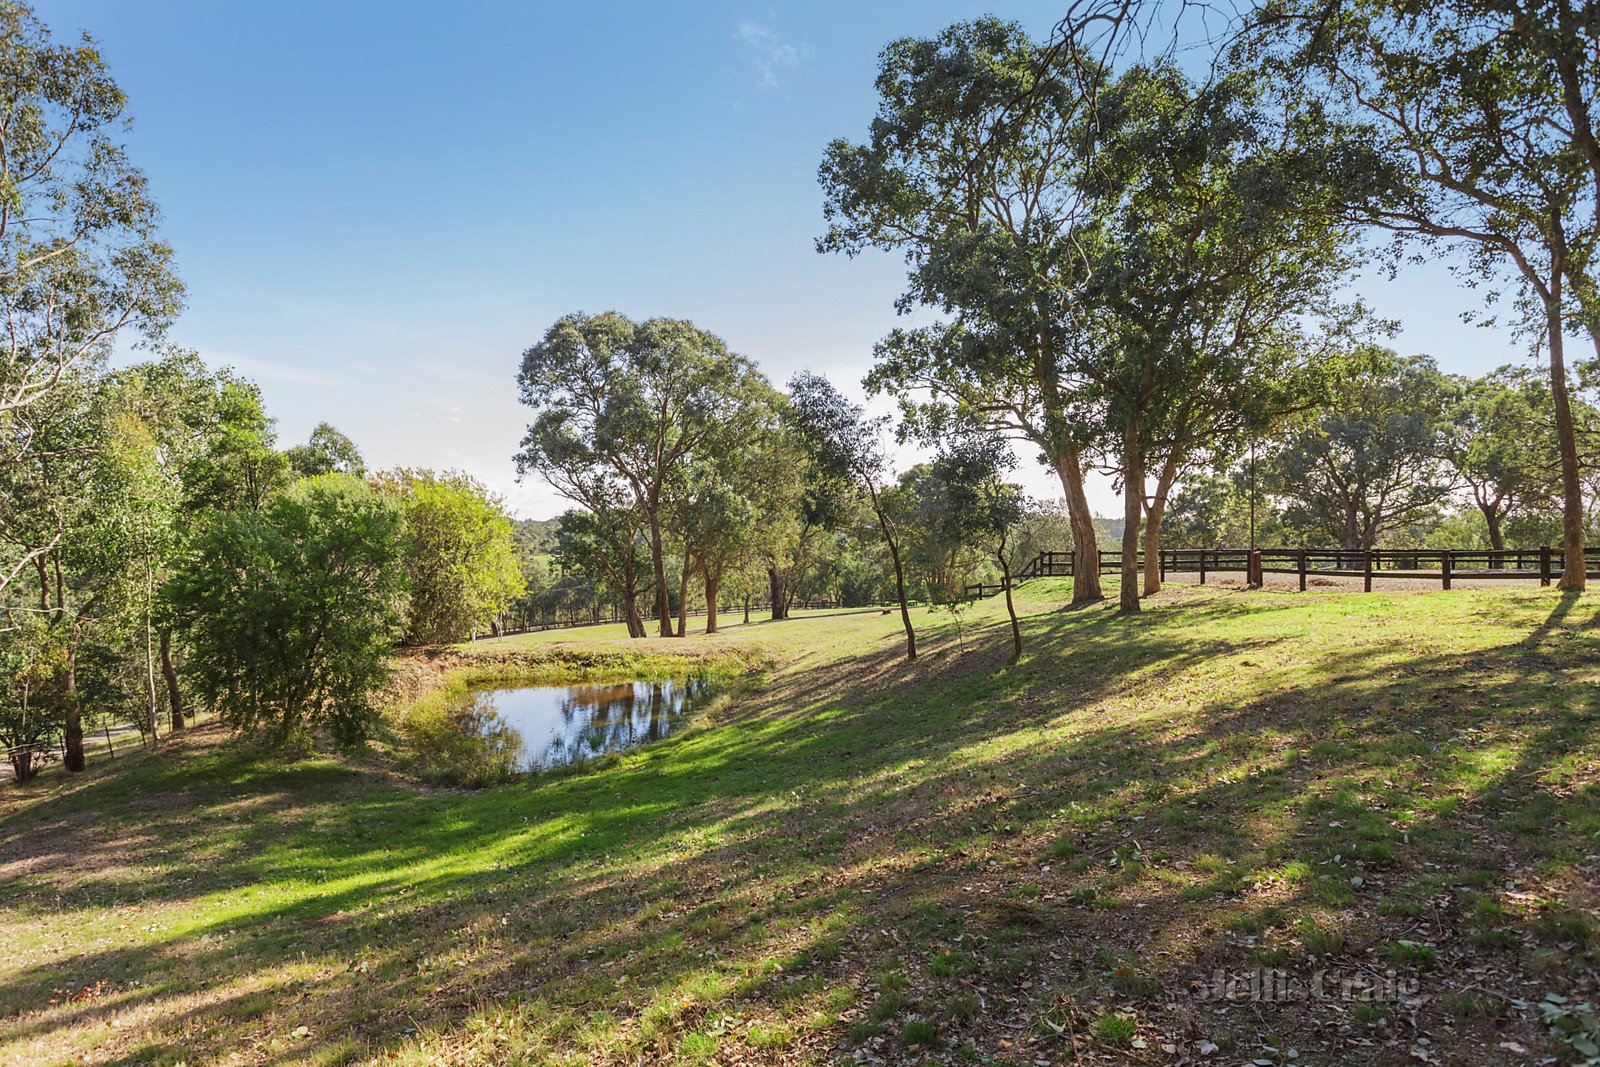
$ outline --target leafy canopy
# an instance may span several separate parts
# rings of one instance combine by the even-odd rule
[[[260,732],[278,743],[305,738],[312,729],[325,729],[338,743],[353,744],[364,739],[376,715],[372,693],[388,678],[388,658],[401,631],[405,586],[403,518],[397,502],[350,475],[334,474],[303,480],[260,510],[222,513],[196,543],[164,590],[172,612],[189,644],[185,670],[194,689],[236,729]]]

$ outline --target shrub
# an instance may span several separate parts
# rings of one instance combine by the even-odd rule
[[[334,474],[304,480],[259,511],[224,512],[198,540],[164,591],[172,620],[189,640],[185,669],[197,694],[235,728],[262,733],[277,744],[304,738],[311,729],[325,729],[341,745],[364,741],[376,714],[371,695],[387,679],[388,657],[399,634],[405,579],[401,561],[402,516],[396,504],[351,475]]]
[[[431,782],[477,788],[504,783],[517,775],[524,748],[520,735],[502,720],[485,694],[473,694],[455,699],[417,704],[395,723],[408,762],[422,778]]]

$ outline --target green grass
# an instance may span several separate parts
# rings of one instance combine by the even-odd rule
[[[888,1057],[930,1040],[951,1055],[995,1062],[1068,1059],[1076,1047],[1139,1061],[1138,1034],[1185,1034],[1257,1057],[1282,1044],[1317,1062],[1338,1061],[1324,1008],[1274,1004],[1260,1034],[1184,999],[1194,976],[1261,966],[1392,968],[1423,983],[1414,1021],[1438,1056],[1482,1063],[1504,1040],[1556,1054],[1539,1020],[1478,1006],[1565,992],[1596,966],[1594,867],[1600,847],[1600,628],[1590,602],[1537,590],[1358,594],[1171,587],[1132,619],[1103,606],[1065,611],[1066,583],[1033,581],[1021,591],[1028,654],[1010,667],[1002,604],[991,599],[972,610],[964,655],[947,616],[915,611],[925,655],[905,664],[895,615],[850,611],[732,627],[717,636],[626,643],[619,633],[560,631],[478,644],[407,663],[413,690],[482,679],[556,681],[698,661],[739,673],[726,698],[668,740],[585,767],[475,791],[428,789],[381,759],[266,756],[208,727],[157,754],[120,758],[68,783],[58,773],[0,792],[0,1056],[6,1064],[265,1062],[501,1063],[772,1060],[825,1063],[866,1042]],[[1368,1062],[1406,1062],[1407,1048],[1377,1044]],[[1385,1005],[1362,1005],[1354,1019],[1396,1017]],[[1478,960],[1492,960],[1496,986],[1482,989]]]

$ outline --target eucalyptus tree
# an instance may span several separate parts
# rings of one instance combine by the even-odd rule
[[[1384,536],[1429,515],[1448,501],[1455,488],[1455,477],[1445,460],[1449,412],[1454,400],[1454,386],[1426,357],[1396,358],[1389,354],[1370,371],[1345,386],[1331,405],[1288,434],[1264,467],[1268,489],[1284,503],[1284,522],[1316,532],[1350,550],[1373,549]]]
[[[1199,87],[1172,66],[1133,67],[1100,93],[1097,115],[1102,139],[1086,190],[1101,207],[1095,240],[1082,242],[1092,269],[1077,302],[1084,333],[1083,373],[1103,395],[1111,464],[1123,485],[1124,501],[1121,608],[1139,610],[1138,551],[1145,548],[1145,593],[1159,590],[1158,548],[1161,515],[1173,483],[1193,459],[1208,459],[1268,430],[1276,418],[1317,404],[1346,370],[1345,350],[1365,318],[1359,305],[1342,305],[1337,295],[1357,264],[1353,226],[1339,210],[1352,194],[1345,169],[1328,165],[1331,142],[1315,130],[1283,125],[1261,106],[1261,78],[1244,71],[1225,71]]]
[[[270,423],[260,411],[259,393],[230,374],[208,372],[193,353],[172,349],[157,360],[108,373],[86,366],[73,369],[54,390],[28,407],[32,446],[0,466],[0,542],[13,546],[12,557],[32,557],[32,596],[21,598],[15,582],[5,605],[13,617],[24,611],[43,626],[61,678],[35,692],[59,703],[68,770],[83,769],[83,660],[87,653],[99,712],[114,706],[132,716],[146,737],[159,738],[161,706],[169,707],[171,730],[183,728],[183,699],[170,631],[157,595],[174,561],[221,506],[246,501],[262,486],[262,472],[279,469],[271,460]]]
[[[17,626],[18,664],[26,664],[34,723],[42,711],[54,715],[63,728],[66,767],[75,772],[84,766],[80,704],[72,668],[87,622],[101,609],[102,583],[69,579],[70,563],[95,555],[77,550],[85,546],[97,513],[91,488],[105,485],[106,479],[96,477],[100,445],[111,437],[110,407],[103,381],[74,368],[47,395],[32,402],[28,412],[29,446],[0,467],[0,540],[13,560],[24,561],[9,573],[13,582],[2,590],[8,627]],[[114,566],[96,571],[96,578],[115,577],[115,556],[100,560]],[[55,673],[48,680],[42,674],[46,669]]]
[[[53,739],[67,728],[63,703],[57,694],[63,674],[61,667],[64,656],[59,643],[61,632],[36,615],[11,615],[0,628],[0,738],[17,781],[24,782],[36,776],[53,754]]]
[[[800,373],[790,380],[788,416],[825,473],[854,482],[866,494],[891,557],[898,601],[906,642],[906,659],[916,659],[916,635],[910,618],[901,548],[901,532],[885,504],[884,492],[893,483],[881,438],[887,417],[868,418],[862,408],[847,401],[826,377],[811,373]]]
[[[103,570],[107,559],[123,559],[130,575],[138,574],[124,606],[144,648],[145,693],[149,704],[144,731],[155,737],[157,668],[161,674],[171,730],[184,728],[184,698],[175,662],[171,626],[159,616],[157,592],[170,574],[170,566],[220,509],[257,507],[288,482],[288,461],[274,451],[271,422],[263,412],[258,388],[227,370],[210,371],[193,351],[169,347],[157,359],[109,373],[101,380],[116,418],[93,446],[103,457],[100,471],[112,473],[111,504],[97,505],[96,517],[103,520],[107,508],[120,509],[120,551],[102,546],[84,557],[84,571]],[[137,544],[137,556],[123,558]]]
[[[953,605],[958,602],[977,562],[966,538],[961,531],[945,520],[948,506],[944,485],[930,463],[922,462],[901,471],[882,493],[883,509],[898,532],[900,554],[907,570],[910,595],[939,606]]]
[[[327,422],[320,422],[311,432],[305,444],[293,446],[284,453],[291,475],[296,478],[306,478],[335,473],[347,474],[359,477],[366,475],[365,460],[356,444],[347,436]]]
[[[588,477],[616,478],[634,495],[647,532],[660,634],[673,636],[664,539],[665,495],[674,472],[732,420],[758,375],[748,360],[729,351],[724,341],[686,321],[660,318],[637,324],[616,312],[595,315],[572,313],[553,324],[540,342],[524,352],[519,380],[522,401],[537,412],[518,461],[527,469],[551,470],[555,459],[593,471]]]
[[[183,290],[171,267],[171,251],[157,236],[158,211],[143,173],[131,163],[120,140],[127,121],[125,96],[110,75],[92,39],[59,45],[25,4],[0,5],[0,48],[5,70],[0,87],[0,316],[8,325],[0,345],[0,465],[21,462],[44,445],[39,406],[60,388],[72,388],[76,373],[100,364],[126,329],[156,336],[178,310]],[[65,530],[0,564],[0,590],[50,552]]]
[[[723,419],[680,461],[663,493],[667,521],[682,551],[678,593],[678,637],[686,637],[691,582],[697,579],[703,584],[707,615],[706,632],[715,632],[722,575],[754,553],[763,523],[770,521],[773,511],[794,506],[789,484],[800,456],[779,421],[785,398],[756,372],[744,376]]]
[[[1491,304],[1504,281],[1514,287],[1513,320],[1545,345],[1561,466],[1563,545],[1568,560],[1583,558],[1583,489],[1565,347],[1567,337],[1587,333],[1600,358],[1600,148],[1600,8],[1591,0],[1272,0],[1260,8],[1246,44],[1276,64],[1291,104],[1303,115],[1332,115],[1349,129],[1347,159],[1386,180],[1376,194],[1351,201],[1354,216],[1429,246],[1446,244],[1465,249],[1474,284],[1488,280]],[[1562,589],[1584,589],[1586,568],[1576,565],[1563,571]]]
[[[1073,528],[1075,602],[1101,597],[1093,517],[1084,488],[1085,469],[1102,431],[1076,362],[1081,331],[1072,307],[1088,278],[1081,231],[1094,220],[1095,206],[1083,195],[1095,133],[1094,102],[1108,75],[1074,44],[1042,50],[1015,24],[987,18],[952,26],[933,38],[895,40],[883,52],[877,79],[879,109],[865,144],[836,140],[828,148],[820,170],[828,227],[818,250],[854,255],[870,247],[899,251],[910,268],[901,310],[925,304],[953,317],[951,328],[932,333],[898,332],[882,345],[868,387],[903,395],[921,389],[932,395],[921,417],[974,422],[1036,446],[1062,485]]]
[[[764,486],[753,478],[761,466],[759,431],[750,426],[750,437],[736,445],[716,450],[688,465],[670,500],[673,524],[683,545],[683,560],[680,572],[678,637],[686,636],[690,581],[696,577],[702,583],[706,606],[705,633],[717,632],[719,599],[724,575],[751,556],[765,517],[762,501]]]
[[[258,385],[225,370],[200,379],[192,379],[185,389],[191,400],[202,395],[205,402],[197,407],[201,418],[192,428],[199,436],[198,447],[189,458],[183,476],[185,510],[196,516],[236,509],[260,510],[273,496],[287,487],[293,478],[287,454],[278,451],[274,421],[266,414]]]
[[[947,446],[932,464],[932,472],[941,489],[941,505],[936,518],[948,535],[976,548],[998,568],[1012,636],[1012,663],[1019,660],[1023,651],[1022,635],[1012,595],[1012,576],[1021,561],[1019,551],[1025,506],[1021,488],[1005,479],[1017,460],[1001,440],[981,435],[970,435]]]
[[[644,542],[642,517],[633,499],[612,485],[577,483],[581,494],[569,497],[584,502],[585,508],[568,510],[559,516],[556,534],[559,565],[564,575],[579,572],[593,580],[601,597],[620,603],[629,637],[640,638],[647,635],[640,609],[640,600],[654,592],[648,576],[649,558]]]
[[[831,562],[837,537],[864,517],[862,494],[851,477],[824,467],[807,447],[790,420],[785,432],[776,437],[773,448],[758,453],[762,460],[761,474],[762,518],[756,533],[756,550],[765,573],[770,615],[773,620],[788,619],[792,600],[814,582],[818,571]]]
[[[1484,520],[1491,549],[1505,550],[1505,520],[1516,510],[1537,508],[1552,497],[1559,498],[1559,458],[1549,386],[1533,379],[1527,369],[1507,366],[1481,378],[1463,380],[1458,398],[1448,412],[1444,454]]]

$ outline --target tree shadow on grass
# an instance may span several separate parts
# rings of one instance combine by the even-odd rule
[[[1454,904],[1408,913],[1411,897],[1457,899],[1456,874],[1479,883],[1569,857],[1594,806],[1593,790],[1551,800],[1539,782],[1596,741],[1593,689],[1569,692],[1560,715],[1529,701],[1558,677],[1535,653],[1566,624],[1569,603],[1523,635],[1472,654],[1407,655],[1403,674],[1370,647],[1316,648],[1316,689],[1292,685],[1293,667],[1267,660],[1280,643],[1260,607],[1222,595],[1164,606],[1183,620],[1087,613],[1030,621],[1030,660],[1004,667],[1004,623],[985,624],[978,651],[956,656],[944,631],[914,667],[889,646],[818,672],[782,675],[718,721],[591,771],[477,794],[363,790],[341,771],[288,769],[266,775],[224,762],[178,806],[167,769],[138,785],[161,801],[136,814],[146,833],[112,875],[79,877],[57,900],[48,875],[34,875],[5,899],[20,916],[61,923],[132,900],[126,869],[144,870],[139,899],[156,906],[286,883],[287,892],[143,944],[74,955],[13,970],[0,989],[9,1040],[46,1039],[138,1006],[165,1012],[160,1029],[119,1062],[156,1058],[163,1048],[219,1052],[231,1025],[281,1042],[263,1062],[404,1044],[403,1025],[436,1026],[458,1041],[506,1003],[550,1014],[541,1031],[579,1047],[583,1005],[627,1022],[629,1048],[665,1051],[730,1004],[792,1022],[791,1050],[836,1047],[844,1024],[799,1025],[825,993],[893,962],[910,981],[907,1011],[935,1015],[963,978],[982,982],[995,1011],[967,1024],[939,1016],[947,1031],[992,1051],[1051,1009],[1076,1026],[1111,1008],[1133,1008],[1163,1037],[1221,1024],[1187,994],[1195,975],[1307,949],[1302,917],[1350,932],[1333,958],[1373,967],[1419,921],[1438,933],[1437,981],[1454,984],[1464,921]],[[9,848],[49,824],[40,859],[107,847],[83,797],[66,807],[37,806],[0,844]],[[230,996],[185,1007],[197,983],[239,981],[305,951],[326,974],[295,997]],[[222,845],[194,813],[269,781],[280,800]],[[107,1002],[49,1008],[50,990],[103,976],[164,978]],[[1305,1048],[1319,1048],[1327,1011],[1317,1005],[1266,1019]],[[1507,1020],[1445,1021],[1436,1002],[1414,1025],[1450,1029],[1464,1042],[1484,1040]],[[1521,943],[1490,960],[1522,989],[1527,965]],[[1483,760],[1473,731],[1506,731],[1505,759]],[[210,846],[205,875],[179,873],[181,855]],[[1548,821],[1541,841],[1518,841],[1515,830],[1534,816]],[[1568,650],[1560,668],[1592,668],[1591,652]],[[1534,916],[1500,923],[1537,939]],[[288,1037],[304,1017],[316,1023],[304,1039]]]

